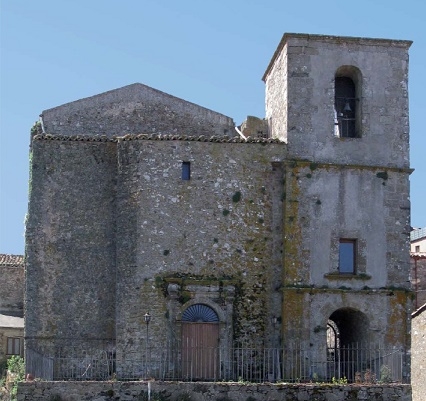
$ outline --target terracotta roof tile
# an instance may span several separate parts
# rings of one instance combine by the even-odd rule
[[[426,252],[410,252],[410,257],[414,259],[426,259]]]
[[[248,137],[244,139],[238,136],[231,137],[225,136],[206,136],[202,135],[198,136],[181,135],[141,134],[130,134],[122,136],[115,136],[110,138],[103,135],[101,136],[97,135],[93,136],[85,135],[70,136],[46,134],[38,134],[33,137],[33,140],[46,140],[69,141],[103,142],[117,142],[135,140],[156,140],[165,141],[178,140],[187,141],[210,142],[233,143],[285,143],[278,139],[268,138],[256,138]]]
[[[24,263],[24,256],[22,255],[2,254],[0,254],[0,265],[19,266],[23,265]]]

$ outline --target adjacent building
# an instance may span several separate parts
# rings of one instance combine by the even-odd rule
[[[426,304],[424,304],[412,313],[412,350],[411,355],[412,377],[411,377],[413,396],[413,401],[423,401],[426,390],[425,377],[426,379]]]
[[[24,287],[24,257],[20,255],[0,254],[0,355],[0,362],[4,362],[9,357],[13,355],[24,355],[24,319],[23,315]]]
[[[414,228],[411,232],[410,236],[411,244],[410,260],[411,264],[411,282],[415,297],[414,308],[416,310],[426,304],[426,228]]]

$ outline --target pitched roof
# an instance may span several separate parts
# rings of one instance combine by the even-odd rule
[[[161,98],[193,106],[230,119],[230,117],[194,103],[140,83],[133,83],[122,87],[106,91],[101,93],[76,100],[42,111],[42,116],[62,109],[71,109],[74,111],[83,108],[91,107],[95,106],[99,107],[101,103],[115,101],[122,102],[126,100],[140,100],[147,101],[146,97],[158,99]]]
[[[0,265],[17,266],[23,266],[24,262],[24,256],[22,255],[2,254],[0,254]]]
[[[424,228],[417,228],[413,229],[410,233],[410,241],[414,241],[419,239],[426,238],[426,227]]]
[[[42,112],[40,121],[42,132],[70,136],[84,134],[104,134],[110,137],[123,133],[158,132],[172,134],[180,127],[189,133],[194,134],[199,133],[221,135],[234,129],[235,124],[232,118],[222,114],[142,84],[136,83],[93,96],[68,103],[46,110]]]

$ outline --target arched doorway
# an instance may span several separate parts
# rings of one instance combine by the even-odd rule
[[[219,333],[219,318],[216,312],[210,306],[203,304],[195,304],[188,307],[182,314],[182,367],[184,377],[194,380],[214,380],[218,378],[219,367],[218,364],[219,357],[218,353]]]
[[[338,379],[345,378],[351,381],[355,380],[356,373],[365,369],[366,365],[366,354],[369,348],[369,335],[369,322],[367,317],[364,313],[352,308],[340,308],[331,314],[328,320],[327,327],[327,373],[328,379],[334,378]]]

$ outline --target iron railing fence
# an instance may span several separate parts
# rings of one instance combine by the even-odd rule
[[[35,377],[50,381],[54,379],[53,374],[54,359],[50,357],[45,356],[41,353],[29,348],[26,349],[25,360],[26,372],[31,374],[34,378]]]
[[[146,379],[192,381],[233,381],[256,382],[348,382],[371,383],[382,382],[405,383],[409,380],[406,374],[407,353],[402,349],[355,345],[336,349],[326,349],[320,353],[297,346],[278,348],[243,347],[221,348],[207,348],[195,347],[187,348],[183,351],[177,347],[150,347],[147,353],[119,355],[108,350],[70,355],[69,349],[66,356],[59,354],[52,357],[48,357],[27,348],[26,359],[27,373],[46,380],[93,380],[102,381],[114,379],[121,380],[142,380]]]

